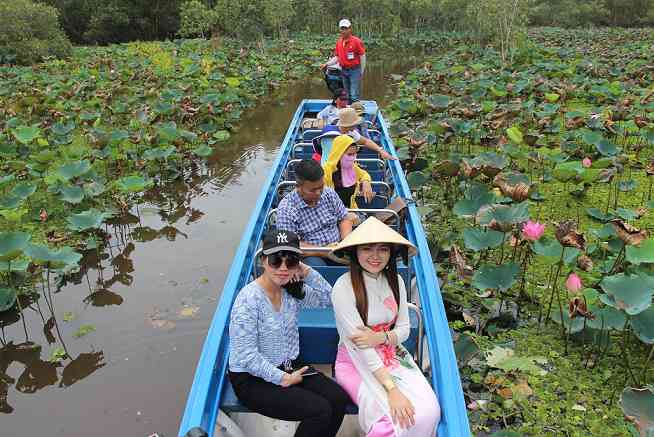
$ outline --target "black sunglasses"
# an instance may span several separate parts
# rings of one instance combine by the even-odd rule
[[[300,256],[296,253],[284,251],[281,251],[268,255],[268,263],[272,268],[276,269],[280,268],[283,261],[285,260],[286,267],[290,269],[298,266],[300,261]]]
[[[349,27],[340,27],[340,30],[345,30],[349,29]]]

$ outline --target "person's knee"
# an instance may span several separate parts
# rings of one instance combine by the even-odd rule
[[[312,417],[320,420],[324,420],[328,421],[332,415],[332,406],[329,400],[321,398],[312,403],[310,413]]]

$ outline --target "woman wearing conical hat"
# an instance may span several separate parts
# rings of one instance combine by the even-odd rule
[[[350,208],[358,208],[355,199],[361,193],[368,203],[375,197],[371,185],[371,177],[365,170],[361,169],[355,161],[358,149],[358,147],[350,136],[346,135],[340,135],[334,139],[327,161],[324,166],[324,177],[325,185],[334,189],[339,196],[344,205]]]
[[[398,233],[372,216],[364,222],[333,249],[331,256],[336,259],[349,262],[350,270],[336,281],[332,291],[332,300],[340,342],[335,365],[336,379],[359,407],[359,424],[368,437],[423,437],[434,436],[440,417],[440,407],[436,395],[420,370],[402,344],[408,338],[410,329],[406,289],[402,279],[397,273],[396,259],[399,254],[408,257],[415,254],[416,248]]]

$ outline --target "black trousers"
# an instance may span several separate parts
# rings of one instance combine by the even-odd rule
[[[229,372],[229,377],[237,397],[251,411],[276,419],[301,422],[294,437],[335,437],[344,418],[346,405],[351,402],[348,394],[334,381],[321,373],[304,377],[302,383],[287,387],[282,387],[247,373]]]

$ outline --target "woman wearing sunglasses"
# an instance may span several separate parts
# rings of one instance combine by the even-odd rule
[[[401,235],[374,217],[370,217],[335,247],[330,256],[350,264],[350,271],[339,278],[333,287],[332,296],[337,327],[341,341],[338,349],[335,366],[336,379],[359,407],[359,424],[368,437],[433,437],[440,418],[440,409],[437,397],[421,371],[402,344],[408,338],[410,330],[406,291],[403,280],[397,273],[396,260],[398,253],[407,258],[415,253],[415,247]]]
[[[253,411],[275,419],[300,422],[295,437],[334,437],[340,428],[349,399],[347,393],[333,380],[298,361],[299,351],[298,313],[301,308],[312,307],[329,307],[331,287],[320,274],[300,261],[300,240],[295,233],[288,231],[276,231],[265,234],[263,243],[262,274],[240,290],[232,309],[229,332],[230,338],[229,379],[240,402]]]

